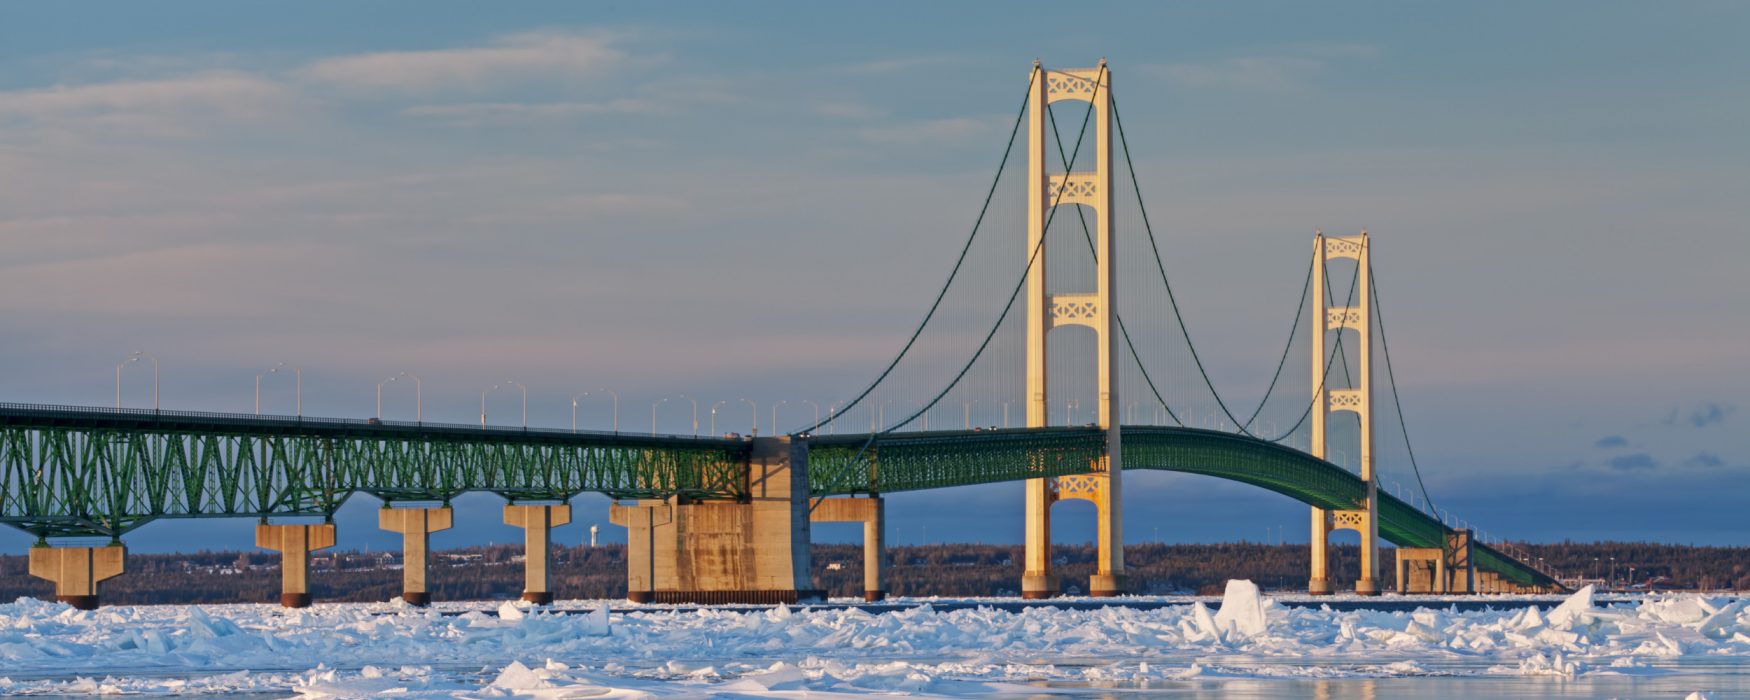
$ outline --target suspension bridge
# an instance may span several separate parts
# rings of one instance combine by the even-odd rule
[[[1252,411],[1236,411],[1212,381],[1182,316],[1133,162],[1106,64],[1091,69],[1049,70],[1035,63],[991,185],[946,277],[914,331],[871,381],[810,423],[771,437],[661,435],[612,431],[489,426],[433,423],[365,420],[0,403],[0,522],[31,533],[30,573],[54,581],[60,600],[94,608],[100,583],[125,571],[125,535],[154,519],[256,518],[257,545],[282,552],[283,605],[307,606],[309,552],[335,544],[334,513],[355,493],[381,499],[380,527],[404,534],[404,599],[425,605],[429,535],[454,526],[449,502],[465,492],[493,492],[506,499],[505,521],[526,531],[525,600],[548,603],[549,529],[570,522],[572,497],[589,491],[611,496],[611,521],[628,529],[628,597],[639,602],[795,602],[816,595],[808,575],[811,522],[861,522],[864,528],[866,598],[881,600],[886,494],[1008,481],[1025,481],[1023,597],[1059,595],[1050,552],[1052,504],[1079,498],[1095,505],[1098,558],[1088,589],[1093,596],[1121,595],[1129,586],[1123,556],[1122,478],[1127,469],[1204,475],[1254,485],[1306,503],[1310,514],[1309,592],[1333,593],[1328,544],[1333,530],[1355,530],[1361,543],[1355,593],[1380,593],[1381,540],[1393,543],[1399,592],[1472,593],[1560,590],[1556,577],[1433,506],[1404,426],[1366,234],[1316,237],[1281,359]],[[1383,358],[1389,409],[1375,413],[1375,356]],[[1391,431],[1393,450],[1381,450],[1376,428]],[[1416,488],[1394,488],[1388,469]],[[1060,111],[1070,120],[1072,140],[1059,128]],[[1025,133],[1025,163],[1014,157]]]

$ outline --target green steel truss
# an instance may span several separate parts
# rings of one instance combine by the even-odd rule
[[[811,494],[818,496],[917,490],[1089,473],[1096,470],[1105,451],[1105,433],[1095,428],[1051,428],[886,434],[871,443],[869,435],[811,436],[809,440],[809,478]]]
[[[1094,428],[1078,427],[882,435],[872,443],[867,435],[810,438],[810,487],[815,496],[892,492],[1094,472],[1105,449],[1104,432]],[[1324,509],[1356,509],[1362,506],[1365,488],[1359,477],[1338,466],[1299,451],[1276,444],[1224,432],[1182,427],[1132,426],[1121,429],[1124,469],[1148,469],[1207,475],[1255,485]],[[1396,546],[1443,548],[1452,529],[1389,493],[1380,492],[1379,535]],[[1473,542],[1476,566],[1523,585],[1552,585],[1556,581],[1483,543]]]
[[[466,491],[490,491],[514,501],[558,501],[588,491],[620,498],[744,499],[750,443],[740,440],[428,424],[0,404],[0,522],[42,536],[118,536],[156,518],[331,516],[353,493],[367,493],[389,501],[446,501]],[[877,494],[1089,473],[1099,470],[1106,436],[1096,427],[1049,428],[807,437],[811,496]],[[1123,466],[1208,475],[1258,486],[1324,509],[1358,509],[1365,492],[1360,478],[1336,465],[1279,445],[1219,431],[1172,427],[1138,426],[1123,428]],[[1389,494],[1380,493],[1380,536],[1398,546],[1441,548],[1451,530],[1439,521]],[[1549,577],[1482,543],[1476,543],[1475,564],[1522,585],[1551,585]]]
[[[491,491],[514,501],[563,500],[582,492],[601,492],[617,498],[742,498],[746,493],[747,442],[731,440],[336,420],[310,420],[231,415],[0,405],[0,522],[43,536],[117,536],[157,518],[329,516],[353,493],[368,493],[389,501],[446,501],[466,491]]]

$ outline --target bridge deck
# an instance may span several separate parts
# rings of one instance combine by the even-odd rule
[[[0,522],[41,535],[119,535],[154,519],[331,514],[353,493],[368,493],[388,501],[444,501],[468,491],[491,491],[512,500],[562,500],[587,491],[622,498],[739,498],[746,494],[745,471],[751,444],[739,439],[398,422],[0,404]],[[884,493],[1091,473],[1106,449],[1102,430],[1086,427],[810,436],[810,483],[813,496]],[[1130,426],[1123,428],[1124,467],[1201,474],[1252,484],[1323,509],[1359,508],[1365,491],[1361,479],[1341,467],[1289,448],[1229,433],[1182,427]],[[1389,494],[1380,493],[1380,535],[1398,546],[1442,547],[1450,528]],[[1477,565],[1520,583],[1548,583],[1548,577],[1479,542]]]

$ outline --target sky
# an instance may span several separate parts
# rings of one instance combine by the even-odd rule
[[[256,374],[280,362],[302,369],[304,414],[362,418],[376,413],[375,384],[404,370],[423,377],[426,420],[476,421],[479,391],[512,378],[528,386],[531,424],[564,427],[579,390],[616,388],[628,423],[661,397],[827,403],[848,398],[896,351],[922,315],[978,207],[1035,58],[1057,68],[1108,62],[1176,292],[1215,382],[1251,399],[1276,362],[1282,318],[1299,289],[1312,232],[1370,230],[1381,293],[1389,295],[1395,373],[1428,489],[1443,507],[1498,537],[1745,544],[1742,498],[1750,484],[1750,130],[1750,6],[1725,2],[1083,4],[567,3],[79,3],[7,3],[0,21],[0,401],[104,406],[115,401],[114,365],[138,349],[160,359],[164,409],[251,412]],[[1136,473],[1125,484],[1129,541],[1306,540],[1305,506],[1249,487],[1194,476]],[[892,495],[889,541],[1020,541],[1019,484]],[[247,548],[251,523],[159,523],[129,537],[137,550]],[[437,546],[516,540],[490,496],[470,496]],[[359,496],[340,515],[342,546],[393,546]],[[617,542],[601,496],[585,496],[560,541],[580,541],[591,522]],[[1059,541],[1089,540],[1093,519],[1073,502],[1054,520]],[[129,367],[123,403],[150,404],[149,375]],[[279,375],[266,382],[267,411],[288,412],[289,389]],[[409,412],[412,397],[390,385],[384,413]],[[854,528],[822,527],[820,539],[855,540]],[[21,551],[30,538],[6,531],[0,547]],[[672,410],[657,417],[676,432],[687,417]]]

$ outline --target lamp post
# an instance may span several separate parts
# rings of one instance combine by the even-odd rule
[[[506,381],[487,388],[481,392],[480,408],[481,428],[487,428],[487,414],[486,399],[489,394],[502,386],[513,385],[521,389],[522,399],[522,427],[527,430],[527,389],[525,385],[515,381]]]
[[[598,389],[593,392],[589,391],[582,392],[573,396],[571,400],[572,406],[572,433],[577,432],[577,415],[579,403],[582,398],[587,397],[593,393],[606,393],[612,396],[613,402],[613,431],[618,434],[618,400],[617,393],[610,390],[602,389]]]
[[[287,368],[282,361],[269,369],[257,374],[255,380],[255,415],[261,415],[261,385],[264,375],[277,373],[282,368],[291,370],[295,378],[295,397],[296,415],[301,418],[301,370],[296,367]]]
[[[422,381],[418,376],[408,372],[402,372],[378,383],[376,388],[377,392],[377,418],[380,422],[382,418],[382,389],[384,384],[393,382],[403,377],[411,378],[414,382],[416,389],[416,421],[422,423]]]
[[[817,427],[820,422],[820,406],[815,401],[805,399],[800,402],[810,405],[813,408],[814,414],[813,424]]]
[[[1002,401],[1003,428],[1006,429],[1010,427],[1009,422],[1009,408],[1012,401]]]
[[[837,408],[838,404],[836,402],[829,405],[828,412],[828,422],[829,434],[836,434],[836,426]]]
[[[650,433],[653,435],[657,434],[657,407],[670,400],[666,397],[658,400],[652,404],[651,411],[651,428]]]
[[[709,406],[709,416],[710,434],[714,437],[718,435],[715,425],[717,412],[719,407],[727,403],[727,400],[720,400]]]
[[[757,402],[747,398],[741,398],[740,401],[750,405],[751,413],[753,422],[751,436],[758,437],[758,425],[757,421],[758,415],[758,411]]]
[[[153,408],[155,412],[160,410],[159,393],[160,382],[159,362],[154,355],[137,350],[116,366],[115,373],[116,380],[115,385],[115,400],[116,408],[121,408],[121,377],[123,368],[128,365],[137,362],[143,357],[151,361],[153,368]]]
[[[779,400],[772,405],[770,410],[771,418],[769,425],[772,435],[778,435],[777,427],[778,409],[782,406],[787,404],[787,400]]]
[[[698,418],[698,409],[699,405],[697,399],[682,393],[679,397],[689,400],[692,406],[691,420],[692,424],[692,435],[697,438],[699,425]]]

